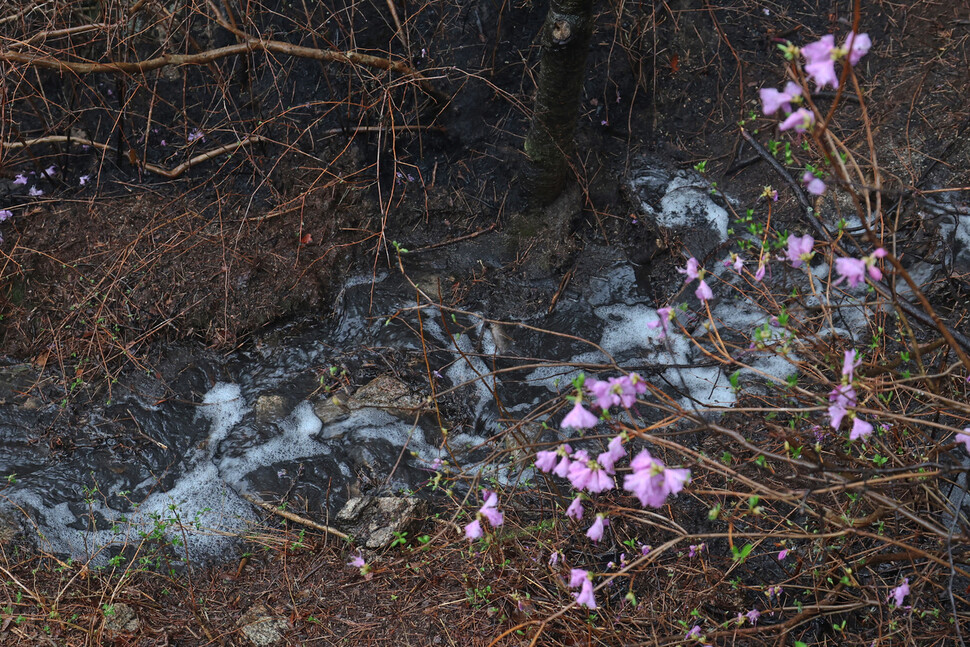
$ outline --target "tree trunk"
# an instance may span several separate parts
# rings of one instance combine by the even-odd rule
[[[550,7],[543,26],[541,40],[542,51],[533,119],[524,147],[529,163],[525,176],[528,199],[534,206],[543,207],[554,201],[562,191],[567,177],[568,159],[574,148],[573,140],[583,82],[586,58],[593,27],[592,14],[593,0],[550,0]]]

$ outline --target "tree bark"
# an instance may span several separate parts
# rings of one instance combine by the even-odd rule
[[[527,197],[534,206],[543,207],[553,202],[563,190],[567,178],[568,158],[574,150],[573,140],[584,78],[585,64],[593,27],[592,12],[593,0],[550,0],[550,7],[543,26],[541,38],[542,50],[533,118],[524,148],[529,161],[525,175]]]

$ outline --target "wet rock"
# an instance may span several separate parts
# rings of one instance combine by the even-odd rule
[[[16,364],[0,367],[0,404],[19,403],[24,401],[27,393],[33,385],[37,383],[40,377],[38,372],[31,364]]]
[[[626,197],[637,214],[658,228],[663,238],[676,240],[683,244],[691,254],[701,261],[727,239],[729,216],[719,197],[712,194],[712,185],[696,171],[670,169],[657,160],[643,158],[633,169],[625,184]]]
[[[411,497],[406,498],[362,496],[350,499],[336,516],[335,525],[354,538],[357,543],[371,550],[378,550],[388,547],[395,538],[396,534],[413,532],[427,516],[427,505],[425,501]]]
[[[120,633],[133,633],[137,632],[140,626],[140,622],[133,608],[127,604],[123,603],[116,603],[105,608],[104,612],[105,620],[105,627],[109,632]]]
[[[414,414],[425,407],[424,399],[413,393],[407,385],[391,375],[381,375],[361,387],[349,398],[336,395],[317,401],[313,406],[314,412],[324,424],[332,422],[358,409],[371,408],[384,410],[396,416],[413,420]]]
[[[395,415],[413,415],[414,411],[422,407],[423,400],[419,396],[412,394],[407,385],[390,375],[381,375],[359,389],[348,402],[348,406],[352,409],[369,407],[383,409]]]
[[[253,406],[253,411],[256,418],[261,422],[274,421],[284,417],[286,410],[286,401],[281,395],[261,395],[256,400]]]
[[[0,510],[0,546],[6,546],[15,540],[18,536],[20,532],[20,526],[16,519],[15,514],[12,510]]]
[[[315,415],[321,420],[324,425],[327,425],[346,416],[351,413],[351,409],[346,405],[346,399],[335,395],[327,398],[320,399],[313,404],[313,410]]]
[[[263,605],[256,605],[248,610],[240,620],[238,624],[243,635],[247,638],[249,642],[257,647],[270,647],[283,643],[289,624],[286,619],[270,615],[269,609]]]

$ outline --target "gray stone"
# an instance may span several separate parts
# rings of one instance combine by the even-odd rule
[[[40,379],[40,375],[36,368],[29,364],[16,364],[0,367],[0,404],[20,403],[24,401],[29,391]]]
[[[140,621],[132,607],[124,603],[116,603],[107,607],[103,612],[105,617],[105,626],[108,631],[116,633],[133,633],[139,630],[140,625]]]
[[[350,398],[334,395],[316,401],[313,406],[314,412],[325,425],[341,418],[356,410],[367,408],[381,409],[401,418],[412,420],[416,413],[424,410],[427,406],[425,400],[412,392],[406,384],[391,375],[381,375],[361,387]]]
[[[346,416],[352,411],[340,397],[335,395],[330,397],[320,399],[313,403],[313,409],[314,413],[322,422],[325,426]]]
[[[406,498],[362,496],[350,499],[336,516],[335,525],[354,538],[357,544],[371,550],[378,550],[388,547],[393,541],[397,533],[411,533],[423,522],[427,515],[427,505],[425,501],[411,497]]]
[[[284,641],[285,633],[289,628],[289,624],[286,619],[270,615],[269,609],[265,606],[260,604],[250,608],[238,622],[242,634],[256,647],[271,647]]]
[[[0,546],[6,546],[15,540],[20,535],[20,527],[16,520],[12,511],[6,510],[0,510]]]
[[[274,421],[284,417],[285,413],[286,403],[285,399],[279,395],[261,395],[256,400],[253,407],[254,414],[258,420],[263,422],[270,421]]]

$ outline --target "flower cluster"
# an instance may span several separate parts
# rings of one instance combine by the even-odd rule
[[[798,268],[805,262],[810,261],[813,256],[814,238],[808,234],[801,237],[789,235],[787,243],[787,250],[786,257],[792,264],[792,268]]]
[[[628,409],[636,403],[637,396],[646,393],[647,389],[645,380],[635,372],[616,378],[610,378],[606,381],[594,380],[586,382],[584,377],[580,379],[579,393],[575,399],[573,407],[563,420],[561,426],[565,428],[582,429],[588,429],[594,427],[600,419],[584,407],[582,394],[583,388],[594,399],[596,406],[606,413],[612,406],[621,406]]]
[[[668,496],[676,496],[690,480],[690,473],[689,469],[672,468],[666,467],[662,461],[651,456],[648,450],[642,450],[631,462],[632,473],[624,477],[624,488],[634,494],[640,501],[642,505],[657,508],[662,507]]]
[[[842,383],[834,388],[829,395],[830,406],[828,410],[830,418],[830,422],[833,429],[838,430],[845,416],[849,414],[853,422],[849,440],[855,440],[869,436],[873,430],[873,426],[861,418],[854,412],[850,413],[849,409],[857,406],[857,396],[852,385],[854,377],[854,371],[861,363],[861,359],[857,359],[857,352],[853,349],[845,352],[842,370]]]
[[[473,540],[481,538],[484,534],[481,522],[483,517],[494,527],[501,526],[504,522],[504,515],[498,508],[498,498],[497,493],[483,490],[483,495],[485,499],[474,520],[465,526],[465,532],[466,538]]]
[[[836,89],[839,84],[839,77],[834,64],[845,57],[851,66],[856,66],[872,45],[869,35],[850,32],[841,48],[835,46],[835,36],[829,34],[814,42],[804,46],[800,50],[789,44],[783,48],[792,59],[800,51],[805,62],[803,67],[806,78],[815,82],[817,90],[829,85]],[[786,114],[779,126],[780,131],[793,130],[798,133],[803,133],[811,129],[817,120],[813,111],[805,107],[797,107],[803,102],[803,86],[788,80],[784,89],[762,88],[759,92],[765,115],[772,115],[782,109]],[[814,195],[822,195],[826,189],[826,183],[810,171],[803,175],[802,180],[808,192]]]
[[[857,65],[863,56],[868,52],[872,45],[870,37],[866,34],[856,34],[850,31],[841,48],[835,46],[835,40],[833,35],[829,34],[801,49],[801,53],[805,60],[804,70],[807,77],[815,82],[818,90],[830,84],[833,88],[838,88],[839,78],[835,70],[835,63],[846,55],[848,59],[848,63],[852,66]]]
[[[692,257],[688,259],[685,269],[677,268],[678,272],[686,275],[686,284],[695,279],[700,280],[695,294],[700,301],[704,302],[713,297],[713,292],[705,280],[706,271],[700,266],[696,258]]]
[[[846,281],[850,287],[856,287],[865,282],[866,273],[874,280],[881,280],[883,275],[877,264],[878,259],[884,258],[888,253],[881,247],[875,250],[871,255],[859,259],[851,258],[838,258],[835,262],[835,268],[840,277],[834,285]]]
[[[596,494],[616,488],[616,463],[628,454],[623,444],[627,437],[622,434],[611,439],[606,450],[593,458],[587,450],[574,450],[566,443],[553,450],[537,451],[535,463],[537,469],[567,479],[575,490],[580,493],[567,508],[566,515],[577,522],[582,520],[585,513],[582,492]],[[690,470],[666,467],[662,461],[654,457],[644,449],[630,462],[631,472],[624,477],[623,488],[637,496],[643,505],[658,508],[663,506],[668,496],[676,496],[690,479]],[[580,388],[588,391],[599,408],[606,412],[613,406],[632,407],[636,402],[637,396],[646,392],[646,383],[638,374],[633,373],[621,377],[587,381],[580,377]],[[563,427],[589,428],[599,422],[597,417],[582,407],[580,394],[573,409],[562,422]],[[610,520],[602,514],[598,514],[586,534],[593,541],[600,541]],[[482,528],[471,523],[472,533],[480,533]]]
[[[579,592],[573,594],[578,604],[585,606],[590,609],[597,609],[592,582],[592,577],[586,570],[578,569],[571,569],[569,584],[569,588],[580,588]]]

